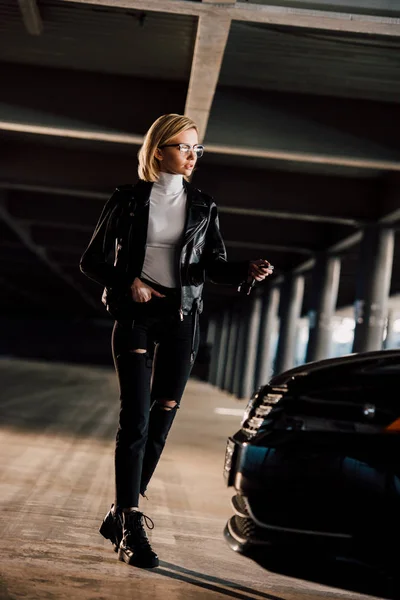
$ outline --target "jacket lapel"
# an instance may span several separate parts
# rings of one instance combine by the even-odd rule
[[[186,245],[208,218],[208,206],[194,187],[184,180],[184,184],[187,194],[187,212],[186,225],[183,240],[183,245]]]
[[[153,184],[152,182],[142,181],[144,180],[139,180],[133,188],[133,197],[135,201],[138,208],[145,207],[149,202],[151,192]]]
[[[184,180],[184,185],[187,195],[187,203],[186,224],[183,239],[183,245],[186,245],[194,236],[196,232],[208,218],[208,206],[196,189],[190,184]],[[133,194],[136,205],[136,212],[142,213],[142,209],[148,209],[150,196],[153,184],[152,182],[139,181],[134,187]],[[148,210],[145,216],[143,225],[147,224],[148,220]]]

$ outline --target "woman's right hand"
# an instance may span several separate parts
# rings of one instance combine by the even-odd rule
[[[130,288],[131,290],[132,298],[135,302],[139,302],[141,303],[150,301],[153,295],[162,298],[166,296],[155,290],[151,287],[147,285],[138,278],[135,278]]]

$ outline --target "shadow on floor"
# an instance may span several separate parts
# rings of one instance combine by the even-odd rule
[[[392,566],[382,561],[373,563],[345,557],[323,555],[305,552],[290,552],[282,548],[278,550],[274,548],[254,551],[243,560],[252,560],[265,569],[281,575],[312,581],[316,583],[345,590],[392,600],[398,600],[400,596],[400,577],[393,560]],[[397,549],[393,549],[394,554]]]
[[[385,599],[396,600],[400,598],[399,576],[390,576],[385,570],[358,562],[342,558],[290,555],[283,552],[277,555],[274,551],[267,555],[264,548],[262,555],[244,556],[243,560],[253,560],[267,571],[288,577],[310,581],[323,585],[361,594],[368,595]],[[187,569],[161,560],[157,572],[167,577],[194,585],[210,591],[221,593],[231,598],[236,598],[240,600],[256,599],[263,600],[282,600],[282,596],[264,592],[223,579]]]
[[[232,582],[228,580],[187,569],[183,567],[170,563],[164,561],[160,561],[160,567],[156,569],[158,573],[176,580],[192,584],[196,586],[213,592],[217,592],[231,598],[235,598],[241,600],[282,600],[282,597],[267,593]]]

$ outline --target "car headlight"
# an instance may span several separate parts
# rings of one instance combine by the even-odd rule
[[[234,441],[230,438],[228,438],[226,446],[224,464],[223,474],[225,481],[228,486],[232,485],[232,468],[234,460],[235,449],[235,445]]]
[[[252,396],[247,405],[245,410],[241,424],[242,430],[251,435],[255,435],[262,425],[266,423],[267,416],[274,411],[288,389],[286,385],[278,386],[272,386],[268,385],[261,388]]]
[[[251,397],[248,402],[245,408],[241,422],[241,426],[243,426],[245,422],[249,419],[250,415],[251,412],[254,407],[259,396],[259,394],[260,390],[257,390]]]

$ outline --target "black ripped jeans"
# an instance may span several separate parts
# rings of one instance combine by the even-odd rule
[[[166,294],[166,298],[153,297],[149,302],[135,304],[135,317],[132,327],[115,322],[112,335],[112,352],[120,389],[120,406],[119,423],[116,437],[115,460],[116,506],[123,508],[138,506],[139,494],[144,494],[158,462],[174,419],[193,365],[191,358],[193,335],[195,320],[193,315],[187,315],[182,322],[179,317],[180,298],[178,290],[151,284],[154,289]],[[168,410],[159,400],[169,400],[177,402],[175,407]],[[195,334],[195,357],[199,346],[199,332],[197,326]],[[134,349],[145,349],[147,353],[135,353]]]

